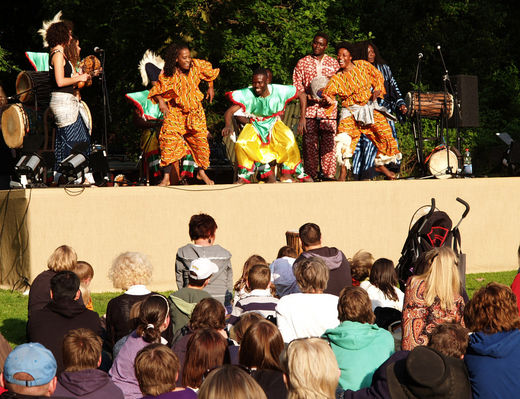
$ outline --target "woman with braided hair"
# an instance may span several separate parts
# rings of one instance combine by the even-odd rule
[[[163,296],[159,294],[152,294],[143,301],[140,308],[137,327],[131,334],[120,350],[109,372],[113,382],[121,389],[126,399],[137,399],[143,396],[140,390],[134,367],[134,362],[138,352],[147,346],[153,343],[160,343],[167,344],[167,341],[160,334],[168,328],[170,321],[170,314],[168,300]]]
[[[180,178],[178,161],[185,157],[181,177],[187,176],[192,178],[194,170],[198,167],[197,178],[208,184],[215,184],[207,176],[205,171],[209,166],[209,156],[210,152],[207,138],[208,132],[204,110],[202,104],[204,96],[199,87],[201,80],[208,82],[208,89],[206,97],[211,103],[214,95],[213,84],[219,73],[219,69],[214,69],[209,62],[198,59],[192,59],[189,47],[185,44],[177,44],[168,46],[165,55],[165,63],[163,71],[159,76],[159,80],[150,91],[149,97],[154,103],[158,103],[160,109],[164,116],[164,122],[160,131],[159,140],[161,152],[161,165],[164,169],[164,177],[159,186],[165,186],[178,183]]]

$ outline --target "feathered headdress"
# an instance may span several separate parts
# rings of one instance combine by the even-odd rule
[[[46,33],[48,28],[54,23],[60,22],[62,21],[61,16],[62,18],[62,11],[59,11],[53,18],[52,20],[45,21],[44,20],[42,24],[42,28],[38,30],[38,32],[42,37],[43,41],[43,45],[44,47],[48,47],[48,43],[46,40]]]
[[[143,86],[147,86],[151,80],[157,80],[160,72],[163,68],[165,63],[163,59],[150,50],[146,50],[140,62],[138,67],[141,75]],[[152,64],[150,65],[147,68],[147,64]],[[150,74],[156,75],[151,77]],[[149,67],[152,66],[152,68]]]

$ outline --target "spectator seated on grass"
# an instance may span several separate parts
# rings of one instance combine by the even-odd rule
[[[339,323],[338,316],[338,297],[334,295],[323,293],[329,279],[329,269],[322,258],[312,257],[296,264],[295,271],[295,276],[301,292],[284,296],[280,300],[276,308],[277,316],[277,323],[284,340],[287,343],[297,338],[301,338],[321,336],[327,329],[336,327]]]
[[[239,319],[242,314],[250,312],[255,312],[259,313],[264,317],[276,322],[276,306],[278,303],[278,298],[273,297],[270,290],[271,282],[271,272],[267,265],[258,264],[253,266],[249,271],[247,278],[248,293],[235,304],[228,322],[230,326],[234,325]]]
[[[158,343],[152,344],[139,351],[135,360],[135,372],[139,385],[139,387],[145,399],[196,399],[197,395],[193,390],[180,387],[176,387],[176,381],[178,377],[179,369],[179,361],[177,357],[169,347]]]
[[[294,248],[287,246],[282,246],[278,252],[276,260],[272,262],[270,266],[271,274],[271,279],[274,284],[277,296],[280,298],[286,295],[300,292],[293,271],[293,265],[298,254]]]
[[[8,390],[0,395],[1,399],[21,399],[29,397],[41,398],[44,397],[50,397],[54,392],[56,388],[56,375],[57,365],[53,354],[39,343],[27,343],[18,346],[7,356],[0,379],[0,385]]]
[[[198,394],[198,399],[267,399],[264,392],[260,386],[247,372],[237,366],[229,365],[225,365],[214,370],[210,371],[202,384]]]
[[[371,269],[374,262],[374,258],[372,254],[364,250],[358,250],[354,255],[349,261],[351,269],[352,281],[352,286],[359,286],[363,282],[367,280],[370,274]]]
[[[205,258],[199,258],[192,261],[189,270],[189,278],[188,285],[171,294],[169,298],[172,304],[171,309],[171,320],[174,332],[176,334],[179,330],[187,325],[194,308],[202,299],[210,297],[210,294],[204,290],[209,283],[212,275],[218,271],[218,266],[210,260]]]
[[[322,292],[338,296],[344,287],[352,285],[352,280],[349,262],[342,251],[334,247],[323,246],[322,241],[321,232],[319,226],[313,223],[306,223],[299,228],[299,236],[302,243],[303,251],[293,264],[293,269],[302,261],[311,257],[317,257],[323,260],[329,271],[329,277],[325,288]]]
[[[51,287],[50,282],[51,278],[55,276],[57,272],[64,271],[72,271],[76,268],[77,257],[76,252],[70,246],[62,245],[54,250],[48,260],[47,265],[48,270],[41,273],[35,278],[31,285],[29,293],[28,308],[28,317],[29,319],[34,311],[42,309],[51,301],[50,292]]]
[[[97,368],[101,365],[102,353],[102,339],[91,330],[83,328],[69,331],[65,336],[63,342],[63,360],[65,371],[58,375],[58,382],[54,396],[74,397],[80,399],[124,399],[123,393],[112,381],[107,373]]]
[[[73,271],[79,277],[80,281],[80,289],[82,298],[85,305],[89,310],[94,310],[89,286],[94,276],[94,270],[92,266],[88,262],[82,261],[78,261]]]
[[[245,297],[249,292],[247,285],[247,277],[250,269],[255,265],[267,265],[266,261],[261,255],[254,254],[249,257],[245,262],[243,266],[242,273],[241,277],[237,281],[234,286],[234,290],[235,294],[233,300],[233,304],[235,304],[241,299]]]
[[[58,374],[64,370],[63,357],[63,340],[66,334],[71,330],[82,328],[86,328],[92,330],[96,334],[101,336],[103,332],[98,314],[96,312],[86,309],[80,297],[80,283],[79,279],[75,273],[71,271],[60,271],[51,280],[51,301],[43,309],[34,311],[28,323],[28,337],[30,342],[39,342],[52,352],[56,360],[58,367]]]

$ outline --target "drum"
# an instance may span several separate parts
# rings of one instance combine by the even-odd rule
[[[440,179],[444,179],[451,178],[453,173],[454,174],[458,173],[459,169],[459,158],[455,151],[454,147],[447,150],[445,146],[440,146],[436,147],[426,160],[430,173],[436,178]],[[447,173],[448,169],[448,155],[449,157],[449,166],[451,169],[451,173]]]
[[[90,134],[92,133],[92,116],[89,108],[87,104],[83,101],[81,101],[81,103],[82,107],[80,107],[80,111],[81,115],[84,119],[85,124]]]
[[[438,118],[442,116],[442,111],[444,107],[444,92],[421,92],[419,97],[419,93],[414,91],[415,92],[408,92],[405,99],[408,110],[408,116],[412,116],[417,113],[422,117],[427,118]],[[446,103],[447,107],[445,114],[448,118],[451,118],[453,114],[453,96],[449,93],[446,98]],[[419,114],[419,98],[420,100],[420,106],[421,110]]]
[[[43,143],[43,113],[36,111],[32,108],[22,104],[12,104],[3,112],[1,122],[3,136],[6,143],[9,148],[20,148],[23,146],[24,150],[30,151],[34,151],[40,148]]]
[[[50,102],[51,85],[48,71],[23,71],[18,74],[16,81],[16,92],[19,96],[20,102],[27,104],[34,104],[37,102],[39,108],[46,109]]]
[[[299,232],[297,231],[287,231],[286,234],[286,238],[287,246],[291,247],[292,248],[296,251],[298,256],[302,253],[302,249],[301,242],[299,238]]]
[[[318,76],[312,80],[310,84],[311,92],[314,99],[321,99],[322,97],[322,92],[325,87],[326,87],[329,80],[330,79],[325,76]]]

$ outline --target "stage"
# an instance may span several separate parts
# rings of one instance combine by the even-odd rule
[[[432,197],[436,198],[437,207],[447,213],[456,224],[465,208],[454,199],[461,197],[471,205],[471,211],[461,225],[462,249],[467,255],[467,273],[516,270],[519,239],[517,223],[520,216],[520,182],[519,178],[472,178],[467,179],[348,182],[294,183],[235,185],[156,187],[133,187],[47,188],[0,191],[0,219],[2,223],[0,241],[0,282],[3,287],[11,287],[24,277],[30,281],[45,268],[48,257],[57,246],[67,244],[76,249],[79,258],[92,264],[96,272],[91,287],[94,292],[115,291],[106,275],[112,261],[122,251],[139,251],[148,254],[155,268],[151,289],[164,291],[176,289],[174,264],[177,248],[189,242],[188,221],[192,214],[203,212],[213,215],[218,225],[216,242],[231,251],[235,279],[239,277],[245,259],[256,252],[272,262],[279,248],[285,244],[285,231],[296,230],[305,222],[315,222],[321,227],[324,245],[339,247],[349,258],[359,249],[369,250],[376,257],[387,257],[397,262],[407,234],[411,217],[420,206],[429,204]]]

